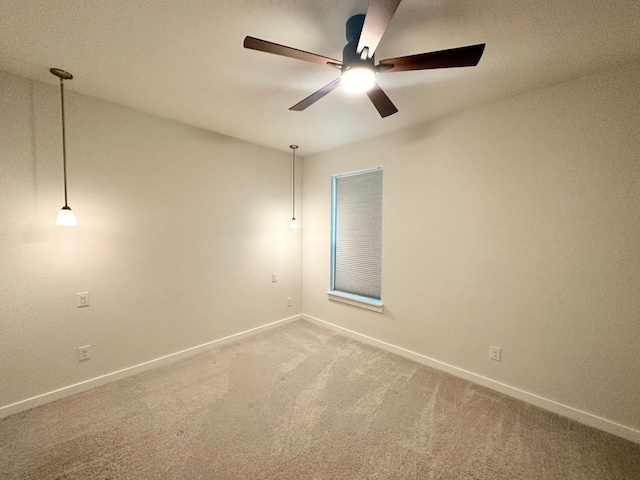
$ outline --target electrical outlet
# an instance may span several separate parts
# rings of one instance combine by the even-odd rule
[[[292,297],[287,297],[287,307],[291,307],[292,305]]]
[[[277,276],[278,278],[278,274],[276,273],[272,273],[272,283],[276,283],[278,281]]]
[[[501,362],[501,347],[491,346],[490,349],[490,353],[489,358],[495,361]]]
[[[91,357],[91,346],[89,345],[84,345],[86,346],[79,347],[78,350],[78,360],[81,361],[89,360]]]
[[[90,305],[89,298],[89,292],[80,292],[78,293],[77,294],[77,307],[79,308],[83,307],[87,307]]]

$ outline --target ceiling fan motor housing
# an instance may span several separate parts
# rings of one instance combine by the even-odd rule
[[[366,15],[362,14],[351,16],[347,21],[346,26],[346,38],[347,42],[358,42],[364,23],[365,16]]]
[[[362,59],[360,54],[357,53],[357,49],[358,41],[349,42],[344,48],[343,51],[343,70],[356,67],[362,67],[374,70],[374,55],[369,58]]]
[[[346,38],[348,43],[343,50],[343,70],[356,67],[362,67],[370,69],[373,69],[374,65],[374,57],[368,58],[362,59],[360,54],[357,51],[357,47],[364,22],[365,16],[366,15],[360,14],[349,18],[346,24]]]
[[[343,51],[343,71],[355,67],[362,67],[374,70],[374,57],[362,59],[360,54],[357,51],[357,47],[364,22],[365,16],[366,15],[360,14],[349,18],[346,24],[346,38],[348,42]]]

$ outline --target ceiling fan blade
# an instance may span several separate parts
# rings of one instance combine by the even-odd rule
[[[289,110],[297,111],[301,111],[305,109],[335,89],[340,83],[341,78],[338,78],[333,81],[315,92],[297,104],[289,108]]]
[[[367,94],[382,118],[384,118],[399,111],[380,87],[377,83],[371,90],[367,91]]]
[[[458,67],[473,66],[477,65],[483,54],[485,48],[485,44],[477,44],[468,46],[439,51],[382,60],[379,63],[380,68],[379,73],[417,70]]]
[[[323,65],[329,65],[333,64],[342,65],[341,61],[304,51],[270,42],[252,37],[249,36],[245,37],[243,46],[247,48],[292,58]]]
[[[361,53],[364,48],[368,47],[367,58],[372,57],[384,33],[401,0],[370,0],[357,48],[357,53]]]

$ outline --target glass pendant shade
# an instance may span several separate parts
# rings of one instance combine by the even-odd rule
[[[77,220],[72,210],[67,206],[63,206],[59,212],[57,216],[56,223],[57,226],[77,226]]]
[[[298,228],[298,224],[296,219],[294,218],[292,218],[290,222],[289,227],[291,229],[296,229]]]

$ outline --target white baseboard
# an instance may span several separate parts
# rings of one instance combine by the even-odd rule
[[[544,409],[584,424],[631,441],[640,444],[640,430],[635,429],[543,397],[508,385],[420,354],[327,322],[309,315],[303,314],[302,319],[362,342],[399,355],[427,366],[453,375]]]
[[[399,355],[425,365],[445,372],[574,420],[584,424],[640,444],[640,430],[635,429],[517,388],[508,385],[420,354],[359,333],[306,314],[300,314],[212,341],[100,376],[0,407],[0,418],[17,413],[136,374],[198,354],[218,346],[223,345],[302,319],[371,345]]]
[[[216,347],[230,343],[301,319],[301,315],[297,315],[244,331],[164,356],[139,364],[112,372],[107,374],[64,387],[4,406],[0,407],[0,418],[24,411],[84,391],[130,376],[198,354]]]

